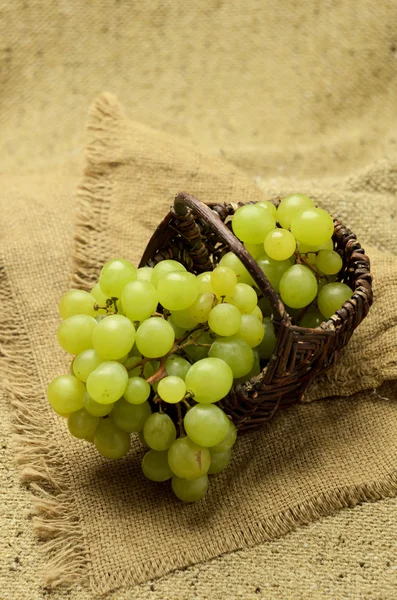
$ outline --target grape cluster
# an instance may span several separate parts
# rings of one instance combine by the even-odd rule
[[[110,459],[119,459],[129,451],[132,433],[137,434],[146,451],[142,461],[142,471],[148,479],[158,482],[170,480],[173,492],[181,501],[192,502],[203,497],[208,487],[208,475],[219,473],[228,466],[237,435],[236,426],[216,403],[228,394],[234,384],[243,382],[258,374],[272,356],[276,343],[270,305],[257,288],[250,274],[235,254],[227,251],[213,271],[194,275],[176,260],[165,260],[152,267],[135,268],[128,260],[116,258],[106,263],[90,293],[72,289],[61,298],[59,310],[62,321],[57,333],[60,346],[73,356],[70,373],[56,377],[48,386],[48,399],[55,412],[67,419],[68,429],[73,436],[94,444],[100,454]],[[282,199],[278,209],[269,202],[245,205],[236,211],[232,223],[233,232],[242,241],[285,304],[292,319],[304,327],[315,327],[335,312],[353,292],[345,284],[333,281],[343,264],[332,243],[333,223],[328,213],[315,207],[311,199],[301,193]]]

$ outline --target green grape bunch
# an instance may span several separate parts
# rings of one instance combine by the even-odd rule
[[[101,456],[110,459],[121,459],[129,452],[132,435],[136,434],[145,450],[141,465],[143,473],[151,482],[171,481],[171,488],[176,497],[185,502],[197,501],[204,497],[209,486],[209,475],[216,475],[228,466],[237,437],[237,430],[231,419],[218,404],[234,386],[260,374],[272,357],[277,341],[270,304],[260,291],[244,265],[233,252],[226,252],[212,270],[198,275],[191,273],[177,260],[163,260],[155,265],[136,269],[130,261],[120,258],[111,259],[103,266],[98,281],[89,292],[72,289],[61,298],[59,306],[61,321],[57,334],[60,347],[72,356],[70,372],[54,378],[48,386],[48,399],[54,411],[66,419],[69,432],[76,438],[94,446]],[[315,329],[334,314],[354,292],[342,281],[337,281],[344,265],[332,242],[333,220],[325,210],[316,207],[310,198],[302,194],[293,194],[282,199],[277,208],[270,202],[242,205],[232,218],[232,232],[243,243],[284,303],[292,321],[299,326]]]

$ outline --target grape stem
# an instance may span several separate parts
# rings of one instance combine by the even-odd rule
[[[178,422],[179,429],[179,433],[180,437],[181,437],[185,435],[185,431],[184,431],[182,414],[180,402],[178,402],[176,406],[177,406]]]
[[[297,251],[295,252],[296,258],[296,262],[302,264],[302,263],[308,267],[313,271],[316,276],[317,279],[321,279],[325,276],[324,275],[318,271],[316,267],[309,262],[308,259],[301,254]]]
[[[160,361],[160,366],[156,373],[155,373],[145,381],[151,385],[159,381],[164,377],[166,376],[165,365],[167,355],[163,356]]]

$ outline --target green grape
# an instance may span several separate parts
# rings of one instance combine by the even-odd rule
[[[184,397],[186,393],[186,386],[185,382],[183,378],[176,376],[172,375],[161,379],[158,385],[157,392],[161,399],[168,403],[173,404],[180,402]]]
[[[172,478],[171,484],[173,492],[178,499],[184,502],[194,502],[203,498],[208,488],[208,476],[206,475],[191,481],[174,476]]]
[[[92,337],[94,347],[100,357],[106,360],[116,360],[121,358],[128,354],[134,344],[135,338],[135,327],[128,318],[122,315],[117,314],[108,316],[98,323]]]
[[[207,474],[215,474],[219,473],[225,469],[229,465],[232,453],[231,447],[230,449],[226,450],[223,452],[214,452],[210,448],[211,459],[211,463]]]
[[[96,312],[94,308],[95,298],[89,293],[84,290],[69,290],[61,299],[59,305],[59,312],[62,319],[66,319],[71,316],[84,314],[86,315],[95,316]]]
[[[167,319],[168,323],[172,326],[175,335],[175,339],[179,339],[180,338],[185,334],[186,330],[186,328],[181,327],[177,325],[176,324],[174,320],[173,315],[169,315]],[[185,311],[181,311],[182,314]]]
[[[73,374],[81,380],[85,383],[89,375],[103,360],[99,355],[94,349],[88,349],[80,353],[74,358],[73,363]]]
[[[99,283],[96,283],[93,287],[91,291],[91,296],[93,296],[98,306],[104,307],[106,306],[106,302],[108,298],[101,289]],[[99,311],[94,311],[100,314],[106,313],[106,311],[104,310],[97,310]]]
[[[197,275],[197,279],[198,287],[199,294],[209,293],[213,293],[213,291],[211,285],[211,271],[207,271]]]
[[[140,356],[129,356],[125,362],[123,364],[128,371],[131,371],[135,366],[137,364],[142,361],[142,357]]]
[[[144,438],[147,444],[153,449],[159,451],[163,451],[168,450],[175,440],[176,438],[176,428],[171,418],[166,414],[157,412],[150,415],[147,419],[144,425],[143,432]]]
[[[264,336],[261,343],[257,347],[258,352],[261,359],[269,359],[272,357],[274,350],[276,346],[276,341],[277,341],[272,321],[270,317],[265,317],[263,320]]]
[[[85,392],[85,386],[79,379],[72,375],[62,375],[53,379],[48,386],[47,393],[48,399],[53,409],[58,413],[66,414],[71,413],[80,409],[83,407],[83,400]]]
[[[168,357],[165,363],[165,368],[167,375],[171,376],[175,376],[184,380],[189,369],[190,369],[191,365],[188,361],[179,355],[173,354]]]
[[[250,314],[255,308],[257,304],[258,298],[256,293],[254,289],[250,286],[246,284],[242,283],[238,283],[232,295],[226,297],[226,302],[235,306],[239,309],[240,313],[245,314]]]
[[[262,323],[262,319],[260,319],[256,316],[252,314],[243,314],[240,328],[236,335],[238,337],[242,339],[252,348],[258,346],[261,342],[264,336],[264,332]]]
[[[165,309],[175,311],[186,310],[196,299],[198,295],[198,286],[195,275],[186,271],[176,271],[165,274],[161,277],[158,283],[157,288],[159,296],[159,301]]]
[[[233,383],[233,372],[227,363],[220,359],[213,357],[209,357],[198,361],[192,365],[187,374],[185,380],[187,389],[193,394],[196,402],[207,403],[211,403],[219,401],[229,393]]]
[[[144,456],[142,460],[142,469],[143,473],[149,480],[157,482],[162,482],[171,478],[173,474],[168,464],[168,451],[158,451],[151,449]]]
[[[177,338],[182,337],[186,330],[190,330],[195,328],[198,323],[195,318],[194,319],[190,312],[188,308],[185,310],[177,311],[173,311],[171,315],[168,319],[174,330]]]
[[[321,272],[327,275],[334,275],[338,273],[343,267],[343,263],[342,259],[338,253],[332,250],[320,250],[317,256],[316,261],[316,265]]]
[[[324,318],[320,312],[316,307],[312,306],[307,310],[302,318],[299,322],[299,326],[307,328],[315,328],[319,326],[323,321],[324,323]]]
[[[128,451],[130,447],[130,437],[128,433],[120,429],[109,417],[101,420],[96,430],[94,438],[94,443],[99,453],[105,457],[111,459],[118,459],[124,456]]]
[[[254,358],[254,362],[252,367],[250,371],[244,376],[239,378],[235,378],[234,381],[234,385],[245,383],[249,380],[258,375],[261,373],[260,359],[259,352],[255,349],[253,349]]]
[[[150,386],[144,378],[140,377],[134,376],[129,378],[123,396],[129,403],[134,404],[141,404],[145,402],[149,397],[150,393]]]
[[[268,317],[272,316],[273,312],[273,309],[268,298],[265,296],[258,300],[258,306],[261,311],[262,315],[262,320],[264,316]]]
[[[263,244],[249,244],[245,243],[244,245],[246,249],[254,259],[255,259],[262,254],[263,254]]]
[[[301,309],[292,308],[287,305],[285,305],[285,308],[287,312],[290,317],[292,322],[296,322],[297,318],[301,312]]]
[[[153,269],[152,267],[144,266],[145,267],[138,268],[137,271],[137,280],[142,281],[146,281],[150,283],[151,283],[153,273]]]
[[[197,445],[188,437],[183,437],[175,440],[168,450],[168,463],[173,473],[178,477],[189,480],[198,479],[207,473],[210,463],[210,453],[208,448]]]
[[[275,205],[273,202],[267,201],[261,201],[257,203],[257,206],[264,208],[276,221],[277,217],[277,209]]]
[[[233,293],[236,287],[237,282],[237,278],[236,274],[230,267],[224,266],[218,266],[212,271],[210,280],[212,289],[214,293],[219,297],[225,296],[229,295]]]
[[[250,314],[251,316],[255,316],[260,322],[262,322],[263,316],[262,312],[259,306],[256,306],[252,312]]]
[[[213,307],[214,301],[214,295],[211,293],[204,293],[199,295],[193,303],[193,304],[183,311],[178,311],[177,315],[177,319],[181,322],[181,318],[187,317],[183,322],[189,325],[193,323],[198,324],[207,322],[209,314]],[[175,312],[172,314],[175,315]]]
[[[141,444],[144,448],[150,449],[145,440],[143,434],[143,430],[137,433],[137,435],[139,440]],[[168,460],[167,458],[167,462],[168,464]],[[155,452],[154,450],[153,452]]]
[[[184,427],[187,435],[194,443],[200,446],[209,447],[213,446],[221,442],[227,435],[229,427],[229,420],[225,413],[218,407],[212,404],[197,404],[187,412],[184,418]]]
[[[235,334],[241,326],[241,313],[237,307],[228,303],[223,303],[214,307],[211,311],[208,318],[208,324],[211,330],[218,335],[223,336],[230,336]]]
[[[136,333],[136,344],[138,349],[144,357],[153,358],[162,357],[170,351],[173,346],[175,339],[175,333],[173,328],[167,321],[160,317],[151,317],[140,324]]]
[[[275,291],[279,293],[280,281],[283,275],[294,263],[293,259],[291,258],[282,261],[274,260],[268,257],[265,253],[258,257],[256,261],[258,265],[264,273],[267,278]],[[261,303],[259,303],[262,311],[266,314],[263,308]]]
[[[156,310],[158,302],[158,293],[155,287],[148,281],[137,280],[129,283],[125,286],[122,292],[121,299],[123,310],[126,316],[132,321],[142,321],[150,317]]]
[[[237,256],[232,252],[227,252],[221,259],[219,263],[220,266],[228,266],[236,273],[237,277],[239,283],[245,283],[249,285],[253,285],[253,280],[251,276],[246,268]]]
[[[296,249],[296,241],[291,232],[285,229],[277,228],[269,232],[264,241],[264,248],[265,252],[271,259],[281,261],[292,257]]]
[[[210,453],[222,453],[226,451],[231,448],[235,444],[237,437],[237,430],[233,422],[229,418],[228,423],[228,431],[226,435],[223,440],[222,440],[217,444],[210,448]]]
[[[336,282],[334,283],[330,283],[322,287],[318,295],[318,307],[323,316],[328,319],[335,314],[337,310],[339,310],[346,301],[350,299],[353,294],[352,289],[344,283]]]
[[[277,219],[281,226],[286,229],[290,228],[292,220],[298,213],[305,209],[315,207],[314,202],[307,196],[303,194],[292,194],[282,199],[277,209]]]
[[[93,333],[97,325],[96,321],[92,316],[86,315],[75,315],[68,318],[62,322],[58,329],[57,334],[58,341],[61,347],[68,353],[76,355],[83,351],[93,347],[92,341]]]
[[[112,404],[122,397],[128,381],[128,373],[124,366],[117,362],[113,361],[104,361],[88,376],[87,383],[87,390],[91,397],[97,402],[101,404]]]
[[[71,434],[75,437],[81,439],[92,439],[100,421],[100,418],[93,415],[83,408],[79,410],[72,413],[71,414],[68,419],[68,428]]]
[[[306,244],[298,243],[298,249],[301,255],[302,254],[311,253],[315,253],[319,251],[324,249],[327,250],[333,250],[334,248],[334,244],[332,238],[329,238],[324,244],[317,246],[310,246]]]
[[[101,404],[97,402],[86,392],[85,392],[83,400],[83,404],[86,411],[93,416],[98,417],[102,417],[107,415],[113,410],[114,404]]]
[[[145,402],[140,404],[131,404],[122,397],[116,404],[111,414],[111,416],[114,422],[120,429],[129,433],[142,431],[146,421],[151,416],[151,409],[149,403]]]
[[[186,269],[180,262],[173,260],[163,260],[155,265],[153,269],[152,278],[151,282],[156,288],[160,279],[166,274],[172,272],[178,271],[178,272],[182,271],[186,271]]]
[[[232,369],[234,379],[242,377],[250,372],[254,363],[254,354],[251,348],[246,341],[236,335],[234,336],[217,338],[213,343],[209,351],[209,357],[223,360]]]
[[[313,272],[307,266],[296,264],[289,268],[282,277],[280,283],[280,295],[283,302],[292,308],[302,308],[308,305],[313,301],[317,294],[318,286],[316,278]]]
[[[333,219],[325,210],[318,208],[309,208],[295,215],[291,224],[291,232],[296,239],[301,243],[315,246],[323,244],[332,237],[334,230]]]
[[[233,216],[232,225],[233,232],[238,238],[244,242],[252,244],[258,244],[263,243],[268,232],[276,227],[275,219],[270,212],[257,204],[246,204],[238,209]]]
[[[114,297],[121,298],[122,291],[126,284],[137,279],[137,272],[135,267],[128,260],[120,258],[109,260],[102,268],[99,278],[99,284],[102,291],[109,297]]]
[[[198,331],[192,334],[188,341],[194,340],[196,344],[200,344],[199,346],[191,345],[184,348],[185,352],[193,362],[206,358],[208,355],[209,349],[215,338],[215,335],[211,332],[206,331],[201,333]]]

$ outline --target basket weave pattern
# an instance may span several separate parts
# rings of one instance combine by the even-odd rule
[[[219,403],[241,431],[253,430],[272,418],[278,408],[286,407],[300,401],[313,379],[334,365],[342,349],[348,342],[355,329],[366,316],[373,301],[370,262],[353,233],[334,218],[334,247],[343,259],[343,268],[337,278],[353,288],[353,296],[331,318],[314,330],[293,325],[282,302],[257,264],[231,230],[230,222],[236,208],[229,204],[204,204],[189,194],[181,193],[176,196],[173,206],[152,236],[141,259],[140,266],[152,266],[161,260],[170,259],[178,260],[190,271],[196,274],[213,269],[226,252],[233,251],[243,263],[272,307],[277,343],[272,357],[259,375],[244,383],[236,385],[227,396]]]

